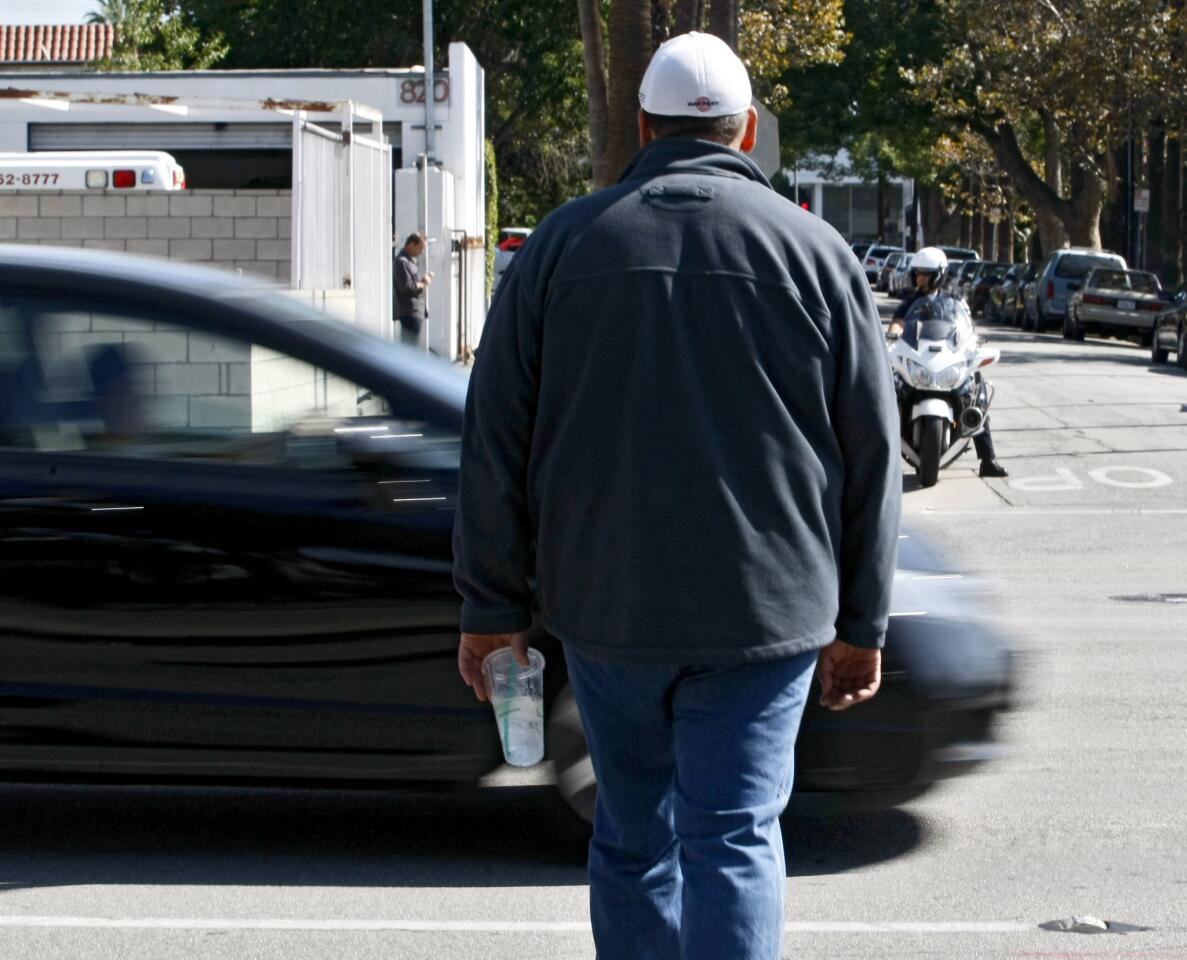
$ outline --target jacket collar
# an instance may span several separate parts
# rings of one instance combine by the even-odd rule
[[[663,175],[678,173],[691,173],[754,180],[771,189],[769,181],[756,164],[746,155],[727,146],[710,141],[681,138],[660,138],[652,141],[637,152],[620,178],[620,183],[630,180],[644,180]]]

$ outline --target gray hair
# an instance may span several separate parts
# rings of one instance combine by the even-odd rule
[[[736,114],[710,118],[687,116],[666,116],[646,113],[653,133],[658,138],[675,138],[708,140],[728,145],[734,141],[745,129],[748,118],[748,110]]]

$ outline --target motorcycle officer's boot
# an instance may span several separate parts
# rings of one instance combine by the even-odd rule
[[[1008,476],[1008,471],[997,462],[991,434],[989,428],[989,421],[986,417],[983,430],[974,437],[974,447],[980,461],[979,477],[984,478],[1003,478]]]

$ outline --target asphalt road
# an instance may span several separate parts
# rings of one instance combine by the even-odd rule
[[[788,958],[1187,957],[1187,602],[1187,543],[1187,375],[1175,368],[1150,369],[1147,350],[1114,341],[1065,342],[1055,337],[983,328],[1004,359],[989,373],[998,387],[991,424],[1009,480],[980,481],[971,455],[961,458],[930,491],[905,483],[905,510],[912,527],[942,542],[992,589],[992,613],[1022,654],[1020,705],[1002,726],[1005,755],[984,772],[949,783],[899,810],[853,813],[812,798],[794,801],[784,823],[789,859]],[[484,789],[436,795],[56,786],[0,786],[0,959],[334,958],[591,958],[580,831],[572,829],[543,772],[499,777]],[[1136,929],[1095,935],[1046,931],[1039,924],[1083,913]]]

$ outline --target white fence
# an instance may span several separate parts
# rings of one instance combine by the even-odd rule
[[[303,110],[294,114],[293,145],[292,283],[295,290],[350,289],[356,302],[355,324],[386,340],[393,337],[392,310],[392,159],[390,147],[382,141],[382,116],[372,109],[346,101],[338,106],[339,127],[337,131],[310,122]],[[354,129],[357,119],[370,126],[370,135],[362,135]]]

